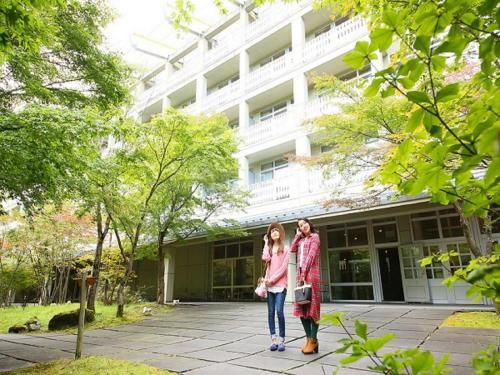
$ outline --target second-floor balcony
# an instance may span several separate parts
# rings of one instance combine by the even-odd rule
[[[282,56],[272,61],[267,64],[260,67],[249,72],[248,78],[247,89],[249,90],[253,89],[262,84],[275,79],[291,69],[293,65],[292,53],[287,53]]]
[[[364,192],[364,180],[374,171],[365,171],[347,179],[340,175],[325,177],[320,169],[301,167],[295,166],[287,168],[286,174],[281,177],[259,182],[249,185],[250,197],[249,205],[258,205],[281,200],[298,198],[313,195],[311,203],[317,203],[317,199],[326,199],[330,194],[335,193],[340,198],[359,198],[363,196]]]
[[[165,83],[164,85],[166,90],[168,90],[172,89],[177,86],[182,82],[188,80],[189,78],[193,78],[194,80],[194,72],[191,66],[187,66],[180,69],[176,71],[171,74],[165,79]]]
[[[249,126],[243,134],[243,138],[246,144],[249,145],[264,142],[278,136],[283,135],[293,129],[296,125],[294,114],[295,110],[293,107],[288,107],[288,110],[263,121],[259,121]]]
[[[218,107],[233,100],[238,97],[240,93],[241,87],[240,80],[232,82],[225,86],[219,89],[212,92],[205,98],[205,102],[204,107],[207,110],[212,109],[210,108]]]
[[[340,98],[328,96],[324,96],[316,97],[310,100],[306,103],[304,117],[308,120],[324,115],[333,114],[339,113],[341,109],[340,106],[345,101]]]
[[[303,54],[303,61],[308,62],[312,61],[334,50],[337,50],[346,45],[357,40],[362,36],[367,33],[366,23],[361,17],[355,17],[335,26],[334,26],[327,32],[323,33],[312,39],[306,42]]]

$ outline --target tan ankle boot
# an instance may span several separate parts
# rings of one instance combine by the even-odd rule
[[[319,349],[319,345],[318,341],[311,338],[309,338],[309,340],[306,346],[303,350],[303,353],[306,354],[310,354],[317,353]]]
[[[312,339],[308,337],[306,337],[306,340],[304,344],[301,349],[302,353],[304,353],[304,351],[308,345],[310,340]]]

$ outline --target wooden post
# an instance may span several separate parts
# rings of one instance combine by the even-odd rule
[[[86,277],[87,276],[86,272],[81,272],[81,281],[80,286],[81,290],[80,297],[80,307],[78,327],[77,343],[76,344],[75,359],[79,359],[81,356],[83,340],[83,337],[85,318],[87,282]]]

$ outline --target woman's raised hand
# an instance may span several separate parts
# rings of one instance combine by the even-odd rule
[[[268,236],[267,235],[268,234],[264,235],[263,239],[266,245],[268,244]]]

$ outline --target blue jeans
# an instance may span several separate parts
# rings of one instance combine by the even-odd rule
[[[276,293],[268,292],[267,302],[268,306],[268,321],[270,333],[272,335],[276,335],[275,322],[275,311],[278,317],[279,336],[283,338],[285,337],[285,327],[284,308],[284,304],[287,290],[285,288],[282,292]]]

